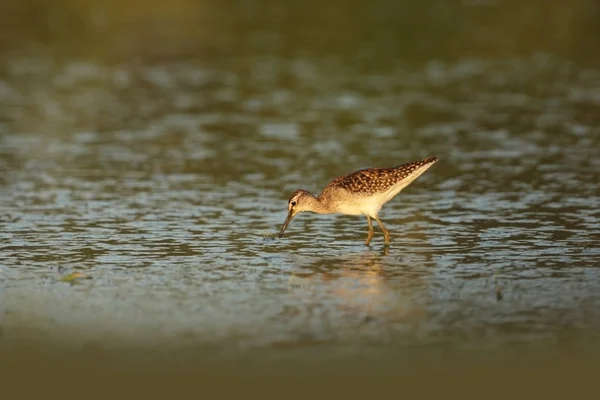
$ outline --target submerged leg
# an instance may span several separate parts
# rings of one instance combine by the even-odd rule
[[[384,235],[384,241],[386,245],[389,245],[390,241],[390,238],[389,233],[381,221],[376,215],[375,217],[375,219],[379,225]]]
[[[367,238],[364,244],[368,246],[370,242],[374,235],[374,228],[373,228],[371,219],[368,215],[367,218],[367,219],[369,230]]]

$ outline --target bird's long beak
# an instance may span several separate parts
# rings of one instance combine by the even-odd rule
[[[279,234],[279,238],[281,238],[283,235],[289,224],[293,218],[295,214],[293,211],[294,210],[290,210],[286,218]]]

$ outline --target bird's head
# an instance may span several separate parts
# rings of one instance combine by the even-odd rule
[[[310,211],[310,206],[312,203],[308,200],[313,198],[312,194],[307,191],[303,189],[299,189],[294,192],[291,196],[288,201],[288,214],[286,219],[279,234],[280,239],[282,237],[287,227],[296,214],[300,212],[306,211]]]

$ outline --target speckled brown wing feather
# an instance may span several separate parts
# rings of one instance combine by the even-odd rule
[[[343,188],[353,193],[373,194],[386,191],[399,182],[410,176],[416,170],[420,167],[437,161],[437,157],[432,156],[422,160],[408,163],[392,168],[371,168],[360,170],[354,172],[337,178],[330,182],[325,189],[324,192],[331,188],[338,187]]]

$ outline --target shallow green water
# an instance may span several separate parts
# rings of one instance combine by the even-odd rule
[[[385,354],[401,348],[480,349],[531,343],[560,344],[597,338],[600,333],[600,186],[600,71],[548,54],[487,59],[470,57],[414,63],[391,60],[387,68],[356,66],[337,56],[231,56],[224,61],[196,58],[150,62],[110,63],[37,52],[4,58],[0,86],[0,287],[3,336],[8,339],[23,326],[32,328],[39,337],[67,339],[76,344],[111,345],[115,343],[173,346],[207,344],[228,353],[244,350],[318,352],[320,356]],[[366,221],[362,217],[302,215],[295,218],[282,240],[275,237],[286,215],[288,196],[299,187],[318,192],[332,177],[367,166],[391,166],[425,157],[435,153],[441,160],[385,207],[380,215],[393,236],[391,248],[384,250],[380,230],[369,248],[365,247]],[[88,277],[73,284],[59,281],[65,274],[78,271]]]

